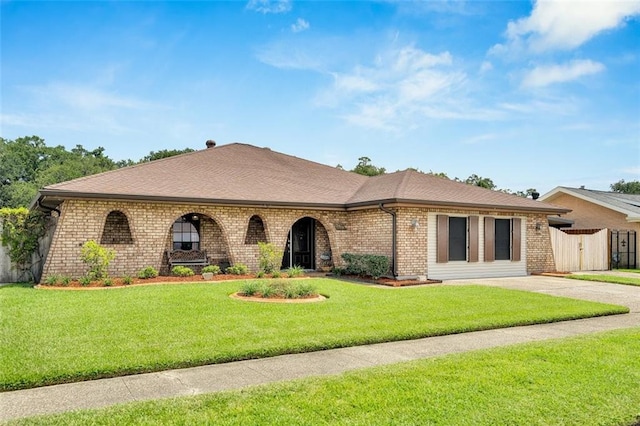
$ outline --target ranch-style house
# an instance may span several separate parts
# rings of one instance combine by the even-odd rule
[[[111,276],[135,275],[143,267],[152,266],[167,275],[173,262],[188,262],[197,268],[205,264],[229,265],[243,262],[254,272],[258,267],[258,241],[273,243],[284,251],[282,267],[297,265],[312,270],[343,266],[342,253],[387,255],[392,266],[388,274],[398,278],[443,279],[514,276],[555,270],[547,217],[570,211],[544,202],[494,191],[410,170],[369,177],[247,144],[235,143],[219,146],[209,140],[206,149],[48,186],[40,190],[34,205],[58,218],[51,245],[44,267],[42,281],[53,274],[79,277],[86,273],[87,267],[80,259],[81,246],[90,239],[115,250],[116,257],[108,269]]]

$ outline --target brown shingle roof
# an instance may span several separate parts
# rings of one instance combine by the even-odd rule
[[[368,205],[376,205],[381,202],[406,202],[432,205],[485,206],[561,213],[567,211],[547,204],[408,170],[375,177],[368,177],[321,164],[246,144],[234,143],[107,172],[49,186],[42,188],[40,198],[63,199],[71,197],[90,198],[135,199],[165,201],[194,201],[206,203],[215,203],[347,208]]]
[[[367,204],[374,200],[392,200],[396,202],[451,206],[471,206],[489,208],[508,208],[516,210],[539,210],[544,209],[553,210],[557,208],[548,204],[511,194],[491,190],[432,175],[422,173],[411,170],[402,171],[370,178],[348,201],[349,205]],[[564,212],[568,211],[560,209]]]

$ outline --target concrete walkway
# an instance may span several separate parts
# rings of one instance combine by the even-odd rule
[[[445,284],[456,285],[472,282],[478,284],[524,290],[560,296],[624,305],[632,309],[630,314],[476,332],[406,341],[377,344],[261,359],[82,382],[0,393],[0,421],[23,417],[82,409],[103,407],[128,402],[208,393],[311,376],[331,375],[362,368],[527,342],[568,337],[590,333],[640,326],[640,287],[617,285],[539,276],[528,277],[450,281]]]

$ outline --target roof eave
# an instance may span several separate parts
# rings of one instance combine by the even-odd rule
[[[337,203],[317,203],[295,202],[260,200],[248,200],[218,199],[187,197],[173,197],[146,195],[116,194],[102,193],[86,193],[48,190],[42,189],[38,197],[33,203],[34,206],[46,199],[62,200],[55,205],[57,206],[64,200],[72,199],[93,200],[108,200],[131,201],[163,203],[171,203],[194,204],[223,206],[244,207],[277,208],[304,208],[318,210],[336,210],[345,211],[345,205]]]
[[[423,200],[401,199],[395,198],[393,199],[376,200],[354,203],[348,203],[346,206],[347,210],[355,210],[370,207],[376,207],[382,204],[386,207],[404,206],[409,207],[434,207],[438,208],[447,207],[452,207],[468,209],[485,210],[513,211],[520,212],[534,212],[550,214],[565,214],[571,211],[570,209],[555,207],[544,207],[503,205],[470,203],[460,202],[452,202]]]

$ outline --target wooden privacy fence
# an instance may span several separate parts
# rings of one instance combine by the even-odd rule
[[[568,234],[555,228],[549,228],[550,232],[552,246],[557,270],[565,272],[600,270],[609,270],[609,246],[608,229],[603,229],[592,234]]]

